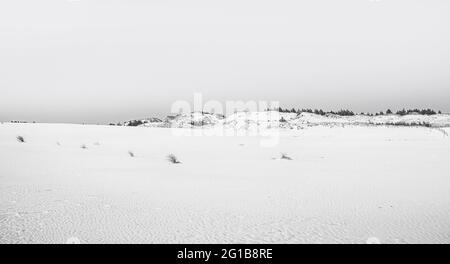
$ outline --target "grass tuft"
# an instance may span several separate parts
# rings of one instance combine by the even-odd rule
[[[281,153],[281,159],[290,160],[292,160],[291,156],[290,158],[286,153]]]
[[[178,159],[174,154],[169,154],[167,157],[168,161],[174,164],[179,164],[181,163]]]

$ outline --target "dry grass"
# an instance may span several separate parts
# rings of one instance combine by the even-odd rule
[[[291,156],[290,158],[286,153],[281,153],[281,159],[290,160],[292,160]]]
[[[178,159],[174,154],[169,154],[167,157],[168,161],[174,164],[179,164],[181,163]]]

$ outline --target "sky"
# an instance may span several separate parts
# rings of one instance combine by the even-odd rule
[[[450,0],[226,0],[24,0],[1,0],[0,5],[0,121],[19,120],[42,122],[103,123],[155,116],[162,117],[170,114],[171,106],[177,100],[193,101],[194,93],[202,93],[204,100],[278,101],[285,108],[322,108],[326,110],[350,109],[360,112],[407,108],[432,108],[450,113]]]

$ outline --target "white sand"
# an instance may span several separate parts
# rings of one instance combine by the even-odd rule
[[[283,130],[280,134],[280,143],[274,148],[261,148],[259,137],[174,137],[170,129],[160,128],[30,124],[5,124],[0,124],[0,243],[266,243],[374,243],[450,243],[450,138],[437,130],[428,128],[370,127],[333,127],[318,126],[300,130]],[[176,165],[168,162],[165,157],[172,152],[183,162]],[[294,160],[279,160],[281,152],[287,153]],[[26,143],[19,143],[15,138],[20,135],[26,139]],[[135,158],[130,157],[127,151],[133,151]],[[84,143],[88,149],[79,148]]]

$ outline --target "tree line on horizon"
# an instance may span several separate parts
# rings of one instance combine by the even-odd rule
[[[338,111],[325,111],[321,109],[294,109],[296,108],[288,109],[284,109],[280,107],[276,109],[267,109],[267,111],[277,111],[281,113],[298,113],[296,114],[305,113],[310,113],[324,116],[325,115],[329,114],[343,116],[353,116],[357,115],[354,112],[347,109],[342,109]],[[427,115],[431,115],[442,114],[442,111],[437,111],[430,109],[403,109],[396,112],[395,113],[397,115],[403,116],[412,114]],[[386,115],[390,115],[394,114],[392,110],[388,109],[386,112],[382,111],[375,113],[376,114],[370,113],[365,113],[363,112],[359,115],[375,116]]]

